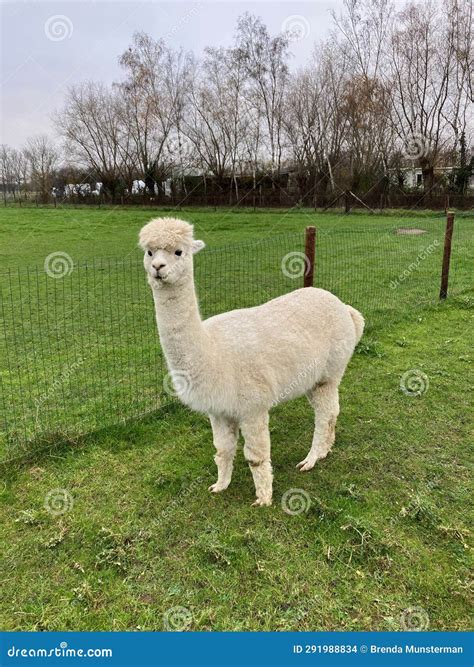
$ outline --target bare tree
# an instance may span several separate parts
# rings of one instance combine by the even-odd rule
[[[348,174],[348,185],[350,189],[367,191],[384,182],[386,178],[388,166],[388,154],[393,142],[392,127],[390,120],[390,94],[379,79],[362,76],[355,76],[350,78],[345,82],[343,96],[341,102],[341,113],[345,121],[347,129],[345,143],[346,147]]]
[[[39,193],[41,198],[44,202],[48,201],[52,186],[54,173],[59,161],[59,153],[49,137],[45,135],[39,135],[28,139],[25,149],[25,154],[29,162],[31,171],[31,177],[33,188]]]
[[[414,159],[422,170],[425,191],[431,191],[434,186],[434,169],[440,154],[447,143],[447,125],[445,115],[449,100],[455,50],[452,26],[445,26],[436,4],[430,0],[420,5],[411,2],[397,15],[394,29],[391,39],[387,68],[393,88],[393,107],[394,127],[405,147],[405,153]]]
[[[69,89],[63,111],[57,115],[57,124],[68,145],[72,156],[79,165],[87,168],[91,175],[94,174],[101,183],[105,194],[113,197],[117,193],[126,162],[130,157],[130,134],[127,127],[124,127],[122,122],[123,116],[120,111],[121,99],[119,93],[110,90],[103,85],[89,82]]]
[[[283,147],[282,142],[283,134],[284,102],[289,76],[287,60],[289,55],[288,47],[289,43],[288,36],[283,33],[271,38],[266,25],[258,18],[247,13],[239,18],[237,29],[237,51],[239,60],[244,65],[249,81],[248,100],[254,100],[254,109],[263,109],[266,128],[266,137],[270,154],[271,172],[278,175],[280,171]]]
[[[27,153],[26,148],[19,151],[19,155],[18,160],[16,164],[18,175],[19,188],[23,193],[26,198],[30,189],[31,183],[31,179],[30,166]]]
[[[207,68],[209,76],[214,83],[215,88],[223,102],[223,108],[226,118],[226,133],[228,140],[230,156],[230,174],[234,185],[236,200],[239,196],[237,173],[243,161],[245,148],[244,139],[246,132],[250,130],[254,122],[254,111],[245,103],[244,87],[246,82],[246,75],[244,65],[236,49],[207,49]]]
[[[179,132],[184,102],[184,95],[189,82],[190,57],[182,52],[175,52],[166,45],[163,40],[155,40],[145,33],[135,33],[131,47],[121,55],[120,63],[125,70],[127,77],[124,82],[117,84],[123,96],[123,122],[127,123],[138,161],[139,168],[150,194],[154,194],[156,185],[170,175],[174,160],[182,161]]]
[[[238,197],[238,185],[237,174],[245,157],[246,146],[244,140],[245,135],[252,123],[252,116],[245,103],[243,92],[245,81],[245,73],[242,62],[234,49],[215,48],[206,49],[204,61],[195,71],[195,80],[188,100],[194,108],[190,116],[195,121],[183,123],[183,130],[194,146],[205,168],[217,177],[221,184],[224,177],[229,175],[233,182],[236,197]]]
[[[464,87],[466,95],[468,101],[474,102],[474,46],[473,23],[473,4],[471,0],[449,0],[446,4],[446,20],[451,23],[454,34],[456,66],[461,70],[457,74],[457,82],[460,87]]]
[[[341,37],[337,42],[341,50],[345,55],[345,79],[341,105],[341,111],[346,123],[345,151],[347,158],[347,173],[346,186],[355,189],[388,181],[389,153],[393,143],[393,125],[391,128],[391,101],[390,88],[387,84],[384,75],[386,60],[386,44],[391,35],[392,27],[393,6],[390,0],[344,0],[342,13],[338,16],[333,12],[333,18],[338,31],[334,38]]]
[[[0,181],[1,179],[3,198],[6,206],[8,192],[11,186],[11,148],[3,143],[0,147]]]
[[[14,199],[25,188],[29,170],[28,163],[23,151],[12,148],[3,144],[0,148],[0,178],[2,185],[4,200],[6,203],[7,193],[11,193]]]
[[[11,149],[11,169],[13,184],[13,197],[15,198],[17,193],[20,194],[22,190],[26,193],[27,184],[29,173],[29,168],[28,161],[23,150]]]
[[[452,133],[452,150],[459,150],[462,134],[465,138],[472,139],[472,108],[473,96],[472,75],[474,68],[474,51],[472,29],[472,2],[468,0],[447,0],[442,7],[443,22],[448,26],[453,40],[453,47],[454,51],[451,70],[448,85],[449,89],[445,108],[443,110],[443,116]]]
[[[183,120],[182,131],[191,143],[195,152],[197,162],[203,172],[214,176],[218,184],[223,187],[224,179],[231,163],[231,149],[229,141],[227,120],[225,110],[221,107],[222,97],[222,82],[220,78],[214,81],[208,80],[209,74],[209,62],[202,64],[194,63],[193,80],[186,98],[186,108]]]
[[[297,170],[298,182],[302,193],[312,192],[314,204],[319,200],[326,202],[328,185],[333,193],[336,188],[334,173],[342,158],[342,151],[347,132],[347,121],[343,114],[343,101],[346,79],[347,57],[337,44],[331,41],[317,48],[309,65],[292,77],[287,95],[284,117],[285,129],[292,152],[292,158]]]
[[[381,160],[386,173],[392,155],[396,155],[394,135],[398,136],[403,154],[422,169],[424,185],[428,192],[434,185],[434,170],[446,150],[456,150],[462,132],[466,132],[469,94],[472,65],[472,5],[470,0],[455,0],[418,2],[409,0],[396,15],[390,0],[344,0],[344,11],[338,16],[332,14],[342,40],[341,45],[348,55],[350,63],[345,97],[349,132],[347,151],[350,158],[353,181],[357,181],[361,164],[374,182],[377,177],[377,162]]]
[[[473,53],[471,0],[408,0],[396,14],[391,0],[344,0],[341,14],[333,14],[335,28],[329,39],[317,47],[309,64],[296,73],[289,73],[289,34],[271,35],[261,19],[247,13],[239,18],[233,47],[207,49],[199,60],[143,33],[135,34],[131,45],[119,58],[125,77],[111,88],[89,82],[71,89],[57,123],[77,164],[103,183],[104,190],[113,196],[119,187],[130,189],[135,178],[143,178],[150,195],[167,179],[185,192],[191,175],[209,176],[222,189],[239,198],[243,176],[251,174],[256,189],[258,176],[272,175],[274,188],[286,160],[294,166],[301,195],[315,204],[332,200],[345,188],[363,191],[388,185],[390,171],[410,163],[421,167],[427,192],[433,188],[435,168],[445,161],[457,161],[462,138],[465,152],[472,140],[471,118]]]
[[[384,47],[390,34],[391,22],[393,7],[390,0],[343,0],[343,11],[338,17],[333,10],[332,15],[336,26],[344,38],[342,46],[350,58],[355,75],[359,75],[372,80],[378,77],[383,66],[384,54]]]

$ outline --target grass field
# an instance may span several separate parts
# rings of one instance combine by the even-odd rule
[[[334,452],[310,473],[300,474],[294,466],[308,452],[312,431],[312,413],[304,398],[273,410],[271,424],[275,478],[274,506],[262,509],[250,508],[254,492],[250,473],[239,450],[232,484],[224,494],[212,497],[206,489],[215,478],[211,433],[207,420],[172,401],[156,401],[157,411],[113,426],[111,417],[149,411],[161,390],[161,369],[152,309],[135,244],[138,228],[154,213],[142,210],[6,209],[0,212],[1,261],[3,270],[2,293],[10,366],[1,369],[7,409],[35,434],[44,412],[50,412],[45,428],[55,423],[57,403],[62,402],[61,420],[43,448],[28,440],[18,460],[3,464],[0,485],[1,629],[89,630],[163,629],[170,614],[189,630],[393,630],[419,625],[433,629],[468,630],[472,588],[469,527],[470,507],[469,448],[472,444],[472,251],[474,217],[457,217],[453,248],[452,299],[437,305],[444,222],[442,215],[402,213],[384,216],[313,214],[308,211],[272,212],[191,210],[182,212],[209,246],[197,259],[197,283],[205,314],[261,301],[300,285],[281,274],[282,252],[303,250],[303,228],[310,223],[318,227],[316,284],[332,289],[367,315],[369,327],[341,385],[341,409]],[[45,391],[62,368],[72,367],[78,348],[84,364],[42,403],[38,422],[25,412],[28,400]],[[74,260],[75,269],[63,280],[46,279],[41,271],[46,256],[60,250]],[[399,389],[402,375],[416,368],[428,377],[423,394],[409,397]],[[281,499],[289,489],[303,490],[307,510],[293,517],[282,510]],[[67,512],[51,512],[51,491],[61,489]],[[394,286],[390,287],[430,244],[434,249]],[[68,420],[84,427],[71,439],[64,438],[63,427]],[[426,229],[422,236],[397,236],[400,226]],[[94,257],[96,284],[83,278]],[[95,388],[106,398],[93,417]],[[79,303],[76,317],[66,317],[70,303]],[[250,242],[233,250],[218,252],[214,248]],[[14,328],[23,317],[32,327]],[[7,437],[4,447],[8,459],[12,445]]]
[[[0,356],[3,360],[4,401],[0,401],[0,461],[42,449],[48,441],[56,442],[154,411],[170,399],[163,389],[164,365],[157,342],[152,304],[136,242],[138,228],[153,213],[141,210],[64,209],[9,209],[2,211],[3,263],[0,282],[4,296],[1,306],[5,335],[0,334]],[[316,284],[332,291],[364,313],[367,323],[365,341],[370,341],[371,331],[382,323],[393,322],[422,305],[437,302],[444,229],[444,216],[400,213],[394,216],[340,215],[318,215],[308,211],[239,212],[190,210],[183,213],[209,245],[196,261],[196,281],[203,315],[259,304],[302,285],[301,257],[304,246],[303,228],[309,224],[317,224]],[[457,219],[449,290],[459,295],[470,283],[472,220],[467,216]],[[397,230],[409,226],[425,232],[419,236],[397,235]]]

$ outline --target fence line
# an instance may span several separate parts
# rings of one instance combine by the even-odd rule
[[[367,191],[340,190],[337,195],[316,196],[311,188],[308,192],[299,192],[279,186],[274,188],[240,190],[238,197],[232,192],[221,191],[204,193],[192,190],[188,193],[158,194],[152,196],[146,193],[142,194],[109,196],[103,195],[71,195],[60,197],[49,196],[45,199],[38,196],[8,198],[4,200],[4,207],[52,206],[56,208],[67,208],[71,206],[89,206],[93,207],[112,206],[151,208],[163,207],[180,208],[196,207],[243,208],[263,209],[305,207],[316,210],[341,209],[348,213],[353,209],[365,209],[382,211],[386,209],[418,209],[445,210],[452,208],[468,210],[474,206],[474,195],[471,190],[463,194],[446,191],[414,191],[406,192],[393,188],[387,192],[378,189]]]
[[[75,264],[62,253],[52,253],[42,266],[0,272],[2,329],[0,333],[0,357],[4,359],[1,375],[0,459],[10,459],[30,451],[37,442],[75,436],[154,411],[170,400],[165,366],[156,329],[153,304],[144,273],[141,257],[99,259]],[[328,289],[363,312],[370,325],[376,325],[438,299],[444,235],[444,220],[417,222],[418,231],[397,229],[392,220],[379,225],[365,224],[318,229],[313,285]],[[195,260],[195,279],[203,318],[235,308],[254,306],[301,286],[308,271],[308,253],[303,232],[264,236],[256,241],[203,250]],[[461,290],[469,285],[470,279],[467,269],[457,262],[457,253],[464,248],[465,226],[455,225],[450,293]]]

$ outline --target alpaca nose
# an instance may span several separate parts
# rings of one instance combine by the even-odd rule
[[[165,268],[166,264],[161,264],[157,266],[155,265],[153,265],[156,270],[159,271],[164,268]]]

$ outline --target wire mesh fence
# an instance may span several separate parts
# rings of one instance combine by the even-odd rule
[[[315,192],[313,184],[302,190],[288,187],[269,178],[265,187],[241,187],[235,194],[233,180],[229,181],[229,185],[226,189],[217,191],[206,191],[195,184],[189,184],[187,193],[177,189],[170,193],[147,193],[107,195],[103,194],[70,193],[56,196],[33,193],[12,196],[4,195],[2,204],[6,207],[23,207],[44,206],[57,208],[80,207],[135,207],[155,209],[159,206],[178,208],[183,207],[222,207],[263,209],[302,206],[320,210],[340,208],[347,210],[364,208],[381,211],[385,209],[426,209],[439,210],[453,208],[460,210],[472,209],[474,197],[471,189],[462,194],[448,190],[424,191],[418,188],[406,192],[393,184],[389,189],[374,187],[354,192],[337,188],[338,192]]]
[[[171,398],[164,389],[166,370],[155,325],[153,303],[145,277],[141,257],[135,255],[125,259],[109,259],[73,264],[68,256],[48,257],[44,266],[5,271],[0,274],[2,331],[0,340],[2,364],[1,383],[0,460],[9,460],[27,453],[42,443],[72,437],[155,411]],[[361,310],[370,325],[376,326],[422,305],[436,301],[438,296],[445,222],[440,219],[419,224],[417,230],[397,228],[392,221],[351,227],[339,225],[317,230],[314,284],[334,292],[344,301]],[[236,308],[253,306],[302,286],[307,266],[304,235],[303,231],[279,235],[273,234],[255,241],[204,250],[195,260],[195,280],[203,318]],[[450,280],[450,293],[469,287],[470,277],[461,257],[467,251],[467,224],[456,224]]]
[[[145,276],[141,257],[97,260],[76,265],[66,256],[49,257],[43,266],[7,271],[1,274],[2,298],[2,403],[1,428],[3,455],[9,458],[30,450],[36,440],[66,438],[156,410],[170,397],[163,390],[163,379],[166,369],[159,345],[152,300]],[[256,305],[294,288],[294,282],[280,271],[281,257],[304,243],[303,233],[282,235],[255,243],[245,243],[203,252],[196,263],[196,282],[204,318],[223,310]]]

